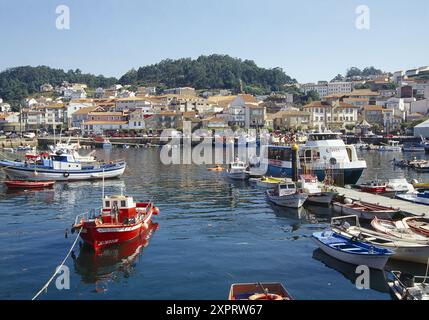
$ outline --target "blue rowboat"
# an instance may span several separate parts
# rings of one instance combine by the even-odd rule
[[[326,231],[313,233],[312,238],[319,247],[322,250],[329,255],[341,261],[356,265],[365,265],[371,268],[382,270],[390,256],[394,254],[392,250],[376,247],[353,238],[348,238],[342,235],[336,233],[330,230]]]

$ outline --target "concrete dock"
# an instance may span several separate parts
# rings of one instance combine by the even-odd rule
[[[382,205],[400,209],[402,211],[413,215],[429,217],[429,206],[427,206],[397,199],[394,199],[379,195],[363,192],[353,189],[339,187],[334,187],[332,188],[342,196],[355,200],[359,200],[364,201],[369,203]]]

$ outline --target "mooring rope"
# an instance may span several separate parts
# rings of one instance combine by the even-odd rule
[[[80,229],[71,247],[66,256],[61,263],[55,270],[55,271],[51,277],[46,283],[37,293],[32,299],[33,300],[35,300],[43,291],[47,291],[47,289],[50,284],[55,277],[62,266],[63,266],[70,255],[79,238],[81,232],[83,228],[80,228]]]

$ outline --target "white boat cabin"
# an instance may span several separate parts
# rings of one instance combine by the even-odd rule
[[[313,175],[307,174],[305,175],[301,175],[300,177],[301,187],[304,192],[310,194],[320,193],[321,192],[321,188],[319,187],[319,183],[317,177]]]
[[[62,154],[60,155],[51,155],[48,157],[43,157],[42,161],[43,165],[44,166],[52,168],[55,170],[82,170],[82,164],[78,162],[77,163],[72,154]]]
[[[275,191],[276,195],[281,197],[282,196],[290,195],[291,193],[295,193],[297,190],[296,186],[294,182],[287,182],[285,183],[279,183],[276,188]]]

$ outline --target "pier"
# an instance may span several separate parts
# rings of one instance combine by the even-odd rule
[[[367,193],[352,189],[339,187],[333,187],[339,195],[353,200],[357,200],[364,201],[369,203],[382,205],[400,209],[402,211],[413,215],[429,217],[429,210],[428,206],[423,205],[397,199],[394,199],[379,195]]]

